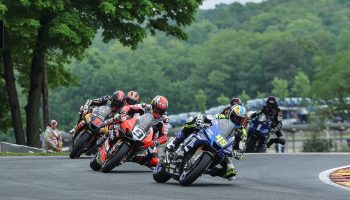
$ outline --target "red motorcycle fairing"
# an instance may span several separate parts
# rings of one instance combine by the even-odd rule
[[[110,140],[108,137],[104,144],[100,147],[99,152],[99,156],[102,162],[106,162],[110,148],[114,148],[125,141],[121,136],[117,140],[115,145],[113,146],[110,145]],[[125,121],[120,124],[120,128],[123,133],[131,136],[131,138],[135,138],[134,134],[134,129],[137,125],[138,124],[137,117],[132,118]],[[142,146],[141,146],[136,147],[142,149],[146,149],[149,147],[153,144],[153,129],[151,126],[150,129],[145,133],[149,133],[140,141],[142,142]],[[130,150],[130,152],[134,151],[135,149],[133,146]]]
[[[100,156],[101,160],[102,161],[104,162],[107,158],[108,153],[107,155],[107,153],[110,147],[109,140],[108,138],[103,145],[101,147],[99,151]]]
[[[149,130],[151,131],[142,141],[143,145],[143,149],[144,147],[145,149],[149,147],[153,144],[153,129]]]

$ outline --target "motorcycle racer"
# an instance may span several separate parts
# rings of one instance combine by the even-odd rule
[[[284,144],[285,140],[281,138],[283,135],[282,130],[281,132],[282,126],[282,112],[278,105],[277,98],[273,96],[269,96],[267,99],[265,104],[260,111],[253,113],[250,118],[253,119],[260,116],[264,114],[270,117],[268,119],[272,120],[272,127],[271,131],[274,132],[277,137],[277,141],[275,142],[279,143]],[[267,147],[267,142],[268,138],[266,138],[263,142],[258,152],[265,152]]]
[[[243,105],[241,100],[239,100],[241,99],[237,97],[233,97],[230,101],[230,106],[226,107],[221,113],[221,114],[228,115],[229,112],[231,107],[234,105]]]
[[[230,112],[226,115],[222,114],[212,115],[198,115],[194,118],[190,118],[182,130],[180,131],[175,139],[168,143],[167,148],[171,151],[175,151],[178,147],[191,133],[195,132],[196,128],[202,124],[211,123],[211,120],[216,119],[229,119],[234,125],[234,129],[233,134],[226,137],[235,137],[235,141],[233,145],[234,152],[233,153],[234,158],[238,160],[242,158],[246,139],[247,133],[245,128],[247,123],[247,112],[245,107],[240,105],[235,105],[231,107]],[[235,167],[234,167],[230,158],[226,157],[221,164],[223,168],[221,169],[216,169],[212,170],[209,174],[213,176],[220,176],[229,180],[232,180],[237,174]]]
[[[107,124],[116,124],[120,123],[120,119],[118,118],[121,110],[122,110],[122,107],[126,106],[133,105],[137,104],[139,99],[139,94],[135,91],[130,91],[127,93],[127,97],[125,99],[124,103],[121,108],[116,109],[116,112],[114,112],[111,114],[115,116],[108,119],[103,123]],[[109,133],[107,133],[97,141],[97,147],[101,146],[101,145],[107,138]],[[116,128],[113,125],[108,129],[112,130]]]
[[[112,110],[111,116],[115,113],[119,112],[125,103],[125,95],[123,91],[115,91],[112,96],[105,96],[100,98],[94,99],[88,99],[83,106],[80,107],[79,116],[79,117],[78,121],[76,125],[73,129],[68,132],[71,134],[75,134],[75,133],[83,128],[85,124],[83,123],[82,122],[83,117],[89,112],[91,111],[91,106],[101,106],[105,105],[110,107]]]
[[[135,157],[133,161],[138,163],[142,165],[145,165],[151,168],[156,166],[159,160],[158,157],[158,151],[157,147],[162,144],[166,143],[169,123],[169,120],[166,111],[168,106],[168,102],[166,98],[158,95],[159,96],[154,97],[150,104],[144,104],[146,103],[125,106],[121,109],[120,114],[115,116],[114,119],[121,121],[124,121],[138,113],[141,115],[145,113],[151,113],[155,119],[152,123],[152,127],[154,131],[153,140],[153,144],[151,148],[149,148],[143,152],[139,152],[137,156]],[[115,130],[110,132],[110,138],[112,138],[111,142],[113,142],[113,138],[118,138],[118,133],[117,129],[113,129]]]

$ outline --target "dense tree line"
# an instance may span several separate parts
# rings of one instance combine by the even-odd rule
[[[79,107],[87,98],[93,98],[112,93],[116,89],[139,91],[143,101],[149,102],[154,95],[161,94],[169,98],[170,105],[169,112],[173,114],[188,111],[201,110],[224,102],[227,97],[238,96],[245,98],[260,98],[272,94],[281,98],[297,96],[330,99],[349,96],[349,81],[350,66],[348,61],[350,39],[350,2],[338,0],[321,0],[316,3],[311,0],[286,1],[270,0],[259,4],[251,3],[244,5],[237,3],[226,5],[221,5],[211,10],[202,10],[197,13],[196,20],[186,31],[189,35],[188,41],[182,41],[160,34],[154,37],[147,38],[135,51],[125,48],[116,40],[104,45],[97,36],[84,60],[74,62],[67,67],[79,80],[77,85],[72,87],[55,89],[50,97],[52,104],[52,114],[66,124],[72,125]],[[203,98],[205,102],[198,100]]]
[[[76,121],[78,109],[88,98],[94,98],[109,94],[118,89],[127,90],[136,90],[140,93],[142,101],[149,102],[157,93],[166,96],[169,100],[169,114],[199,110],[224,103],[229,97],[239,96],[244,99],[265,97],[272,94],[281,98],[299,96],[327,100],[338,99],[343,102],[345,96],[350,96],[350,1],[344,0],[310,0],[269,0],[258,4],[254,3],[222,5],[210,10],[201,10],[197,12],[195,22],[184,30],[188,35],[187,41],[181,41],[169,35],[172,29],[167,29],[166,34],[157,32],[156,36],[149,36],[140,43],[135,51],[123,46],[123,41],[111,39],[106,45],[103,38],[107,33],[100,29],[92,42],[92,46],[85,52],[83,60],[73,60],[69,65],[58,65],[49,68],[49,78],[50,92],[50,104],[51,116],[59,121],[63,129],[71,128]],[[23,81],[22,87],[25,95],[28,84]],[[343,103],[342,110],[349,109]],[[9,109],[5,104],[2,109]],[[341,108],[337,105],[333,110]],[[9,119],[1,116],[1,120]],[[62,85],[67,87],[56,87]]]
[[[98,30],[102,30],[100,36],[104,42],[116,40],[125,46],[135,49],[139,43],[148,35],[153,35],[158,31],[171,35],[180,39],[187,39],[187,34],[183,31],[183,27],[190,24],[194,19],[194,14],[202,0],[184,0],[175,4],[165,1],[139,0],[141,1],[81,0],[70,1],[62,0],[1,0],[0,5],[0,19],[4,21],[5,27],[5,48],[1,50],[1,70],[3,74],[4,82],[0,82],[6,89],[3,94],[7,93],[7,102],[9,106],[0,107],[0,113],[6,113],[10,107],[12,125],[14,129],[16,143],[22,144],[26,143],[31,146],[39,146],[38,130],[41,125],[39,112],[42,104],[44,113],[43,121],[47,124],[49,116],[48,107],[48,87],[67,85],[73,81],[71,74],[65,69],[64,65],[70,62],[72,58],[79,59],[83,58],[84,52],[90,45]],[[26,102],[25,109],[25,120],[22,120],[22,116],[18,96],[25,95]],[[26,139],[24,135],[23,121],[25,121]],[[18,84],[23,91],[17,92]],[[1,116],[1,120],[6,120],[6,116]]]

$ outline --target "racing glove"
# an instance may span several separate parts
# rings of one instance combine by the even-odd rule
[[[241,160],[243,157],[243,150],[237,149],[235,150],[233,150],[233,157],[237,160]]]
[[[196,125],[196,127],[203,128],[205,127],[204,116],[202,115],[198,115],[195,123]]]
[[[84,105],[80,107],[80,112],[78,113],[83,114],[85,115],[88,111],[89,107],[88,105]]]

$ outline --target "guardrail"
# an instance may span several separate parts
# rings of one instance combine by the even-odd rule
[[[350,123],[346,122],[347,123],[328,123],[328,129],[322,128],[314,125],[306,124],[289,124],[283,125],[284,136],[287,141],[285,147],[286,152],[298,152],[302,151],[303,145],[306,139],[296,139],[296,135],[300,134],[302,132],[317,132],[324,131],[325,135],[322,137],[326,137],[329,142],[334,145],[334,151],[338,151],[339,148],[343,145],[350,145],[350,140],[349,136],[346,137],[342,135],[350,128]],[[176,136],[177,134],[184,127],[180,126],[178,127],[174,127],[169,130],[169,136]],[[268,150],[273,152],[273,146]]]
[[[13,144],[12,143],[0,142],[0,152],[32,152],[42,152],[43,150],[39,148],[31,147],[23,145]]]

